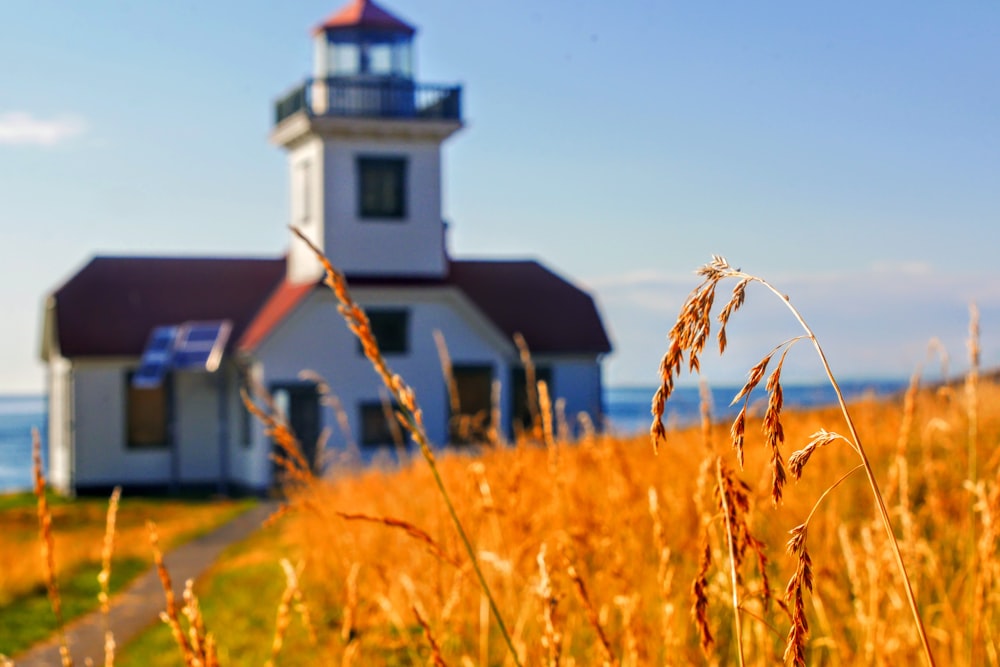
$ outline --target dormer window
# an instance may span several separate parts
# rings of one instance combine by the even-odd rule
[[[358,216],[363,219],[377,219],[400,220],[406,218],[406,159],[402,157],[368,157],[363,156],[357,158],[358,199]]]

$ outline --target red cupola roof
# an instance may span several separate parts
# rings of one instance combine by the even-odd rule
[[[370,0],[352,0],[349,4],[337,11],[314,29],[314,34],[330,30],[347,29],[364,29],[413,35],[417,29],[400,19]]]

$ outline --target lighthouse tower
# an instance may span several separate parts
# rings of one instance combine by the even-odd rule
[[[414,80],[413,47],[415,28],[370,0],[353,0],[314,29],[314,74],[277,102],[271,141],[287,150],[290,181],[290,222],[321,248],[338,268],[350,276],[372,276],[436,278],[445,276],[447,266],[441,200],[441,144],[461,127],[461,87],[420,84]],[[298,283],[315,281],[322,276],[322,268],[306,245],[293,238],[288,257],[288,280]]]

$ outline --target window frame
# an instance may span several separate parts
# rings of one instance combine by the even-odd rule
[[[406,308],[389,307],[385,308],[378,307],[364,309],[374,336],[380,351],[384,355],[407,355],[410,350],[410,319],[410,310]],[[385,329],[387,322],[386,318],[395,318],[400,317],[403,322],[388,323],[388,326],[401,329],[401,342],[391,339]],[[363,347],[359,339],[358,344],[359,354],[364,355]],[[393,332],[394,339],[398,332]]]
[[[366,221],[402,222],[406,220],[408,212],[408,159],[404,156],[374,155],[357,155],[355,168],[357,181],[357,214],[359,219]],[[394,178],[396,182],[387,184],[393,188],[392,201],[388,202],[383,201],[385,193],[376,190],[387,187],[384,180],[387,176]]]
[[[361,400],[357,405],[359,442],[362,446],[375,448],[382,447],[393,447],[397,445],[385,406],[382,400]],[[382,430],[375,432],[370,432],[368,427],[372,422],[373,417],[371,413],[377,413],[379,423],[382,424]],[[392,409],[394,414],[398,408],[394,403]]]
[[[239,367],[237,372],[238,382],[237,400],[238,406],[239,425],[238,444],[244,449],[250,449],[253,444],[253,416],[243,399],[241,390],[245,391],[247,396],[252,398],[253,394],[250,369],[245,367]]]
[[[510,434],[513,438],[519,430],[526,431],[530,429],[531,425],[532,409],[529,402],[530,393],[528,389],[527,376],[527,370],[524,365],[516,364],[511,366],[510,373],[510,391],[511,409],[509,423]],[[554,364],[539,364],[534,366],[535,382],[544,381],[547,385],[551,396],[557,395],[554,384],[555,372]],[[535,391],[537,399],[537,385]]]
[[[137,388],[132,386],[132,380],[138,369],[128,369],[125,374],[125,385],[123,389],[124,400],[123,411],[124,442],[126,450],[150,451],[167,450],[172,447],[172,432],[171,428],[172,412],[172,373],[166,373],[159,387],[151,388]],[[133,409],[136,405],[136,399],[139,394],[145,395],[150,400],[154,400],[155,394],[159,394],[160,405],[158,407],[161,424],[156,426],[160,431],[160,437],[155,440],[139,440],[134,437],[138,428],[132,421],[139,417],[133,413]],[[149,409],[151,405],[147,403],[141,409]]]
[[[455,414],[449,400],[448,413],[448,442],[452,445],[464,445],[485,441],[493,426],[493,386],[496,370],[492,363],[459,363],[452,364],[452,378],[454,382],[454,388],[458,393],[459,413]],[[482,381],[484,374],[486,378],[485,398],[485,403],[470,411],[468,404],[470,386],[466,382]],[[463,420],[469,420],[463,425]]]

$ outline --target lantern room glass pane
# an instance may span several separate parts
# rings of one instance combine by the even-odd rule
[[[407,42],[396,44],[394,51],[396,63],[396,74],[408,78],[412,77],[413,68],[411,44]]]
[[[368,58],[368,66],[367,73],[378,75],[388,75],[393,73],[392,45],[386,43],[370,44],[367,52]]]
[[[361,61],[360,49],[358,44],[346,42],[331,44],[329,49],[330,59],[330,65],[329,70],[331,75],[337,76],[350,75],[356,75],[360,73]]]

